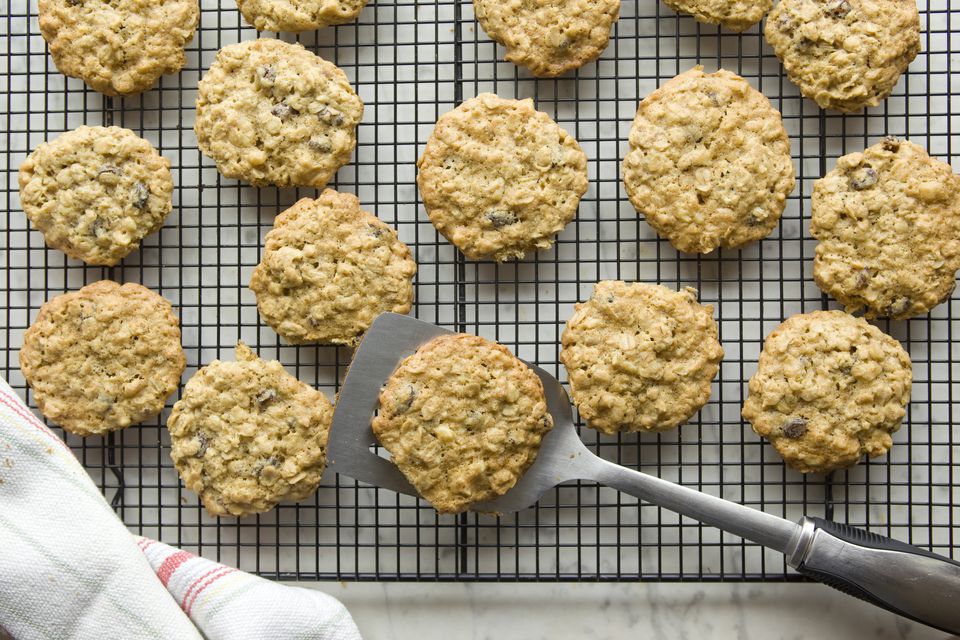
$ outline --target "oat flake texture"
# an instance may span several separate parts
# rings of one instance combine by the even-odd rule
[[[255,186],[306,186],[322,188],[340,167],[349,161],[356,144],[356,128],[363,115],[363,103],[352,88],[342,70],[299,45],[268,38],[225,46],[199,83],[195,129],[200,150],[215,161],[218,169],[225,177],[241,179]]]
[[[439,232],[471,259],[504,261],[523,257],[526,253],[551,247],[557,234],[571,221],[588,186],[586,156],[576,141],[546,114],[534,109],[532,100],[504,99],[492,94],[481,94],[440,117],[418,163],[417,183],[429,218]]]
[[[758,23],[773,5],[773,0],[664,0],[665,4],[678,12],[692,15],[697,21],[708,24],[720,24],[729,29],[736,32],[741,32]]]
[[[137,248],[144,237],[159,230],[172,207],[173,185],[169,161],[159,155],[150,143],[129,130],[118,127],[93,127],[81,126],[37,147],[20,166],[19,181],[22,208],[33,225],[43,234],[46,243],[71,257],[96,265],[114,265]]]
[[[94,89],[108,96],[125,96],[139,93],[151,88],[162,75],[178,72],[186,62],[184,48],[193,38],[200,16],[198,0],[39,0],[38,6],[40,31],[49,46],[51,55],[58,69],[65,75],[81,79]]]
[[[781,61],[790,80],[799,87],[803,95],[816,101],[821,108],[852,112],[877,105],[891,93],[900,76],[920,51],[920,21],[915,0],[781,0],[768,15],[765,28],[765,38]]]
[[[641,101],[629,137],[629,150],[623,161],[623,182],[631,202],[648,223],[678,250],[690,253],[709,253],[719,248],[738,248],[767,236],[777,225],[795,183],[790,144],[779,113],[762,94],[751,87],[744,79],[723,69],[708,75],[698,66],[670,80]]]
[[[542,382],[532,370],[501,345],[475,336],[456,334],[434,338],[402,361],[387,381],[380,394],[379,412],[372,422],[373,433],[414,488],[441,513],[465,512],[473,504],[490,500],[507,492],[536,458],[542,438],[553,426],[553,419],[547,411]]]
[[[20,354],[20,365],[42,415],[72,433],[82,435],[102,434],[142,422],[160,413],[168,397],[176,390],[186,362],[181,343],[179,324],[168,301],[141,285],[103,280],[55,297],[46,302],[25,334]]]
[[[237,0],[238,7],[247,23],[260,31],[287,32],[298,32],[318,29],[328,26],[347,23],[356,19],[366,4],[366,0]]]
[[[765,339],[756,374],[749,381],[749,393],[742,409],[742,416],[752,424],[755,432],[770,441],[789,466],[801,472],[827,473],[855,465],[864,454],[873,457],[885,454],[893,444],[891,434],[899,429],[910,397],[912,374],[910,358],[899,342],[863,320],[841,311],[817,311],[793,316],[783,323]]]
[[[556,0],[549,2],[540,2],[533,0],[473,0],[475,15],[481,27],[490,38],[506,47],[506,59],[531,70],[536,76],[553,77],[578,68],[598,58],[607,46],[612,28],[619,16],[620,0]]]
[[[698,304],[695,289],[673,290],[660,285],[601,280],[588,301],[578,304],[563,333],[560,360],[567,369],[572,396],[580,414],[589,426],[605,433],[669,430],[686,421],[709,400],[711,385],[723,356],[712,306]]]
[[[888,317],[903,319],[925,313],[950,297],[960,265],[960,177],[953,174],[950,165],[930,157],[922,147],[904,140],[888,138],[862,151],[845,155],[837,160],[835,168],[815,183],[812,198],[811,234],[819,240],[814,259],[814,279],[821,288],[844,304],[849,312],[864,310],[867,317]]]
[[[236,347],[236,361],[215,360],[195,373],[186,384],[181,398],[175,405],[168,421],[171,443],[171,457],[186,487],[197,493],[209,513],[219,516],[243,516],[268,511],[282,501],[299,501],[311,496],[319,485],[326,461],[326,448],[333,407],[324,394],[287,373],[279,362],[262,360],[240,341]]]
[[[303,198],[276,218],[273,229],[268,233],[261,261],[254,270],[249,286],[256,295],[259,314],[282,336],[291,343],[316,342],[356,346],[375,318],[382,312],[407,313],[411,308],[414,292],[412,281],[417,269],[408,247],[400,241],[392,228],[361,208],[359,200],[354,195],[327,189],[317,199]]]

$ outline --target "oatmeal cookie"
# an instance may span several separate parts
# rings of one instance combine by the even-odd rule
[[[359,201],[355,196],[327,189],[317,199],[303,198],[276,218],[273,230],[267,234],[264,253],[251,278],[250,288],[256,295],[259,314],[282,336],[291,343],[318,342],[356,346],[375,318],[382,312],[406,313],[410,310],[414,293],[412,279],[416,272],[416,265],[407,246],[399,240],[395,231],[370,213],[361,210]]]
[[[372,422],[373,432],[392,457],[394,462],[419,493],[441,513],[462,512],[474,504],[491,500],[507,492],[535,460],[543,435],[553,427],[553,419],[547,411],[542,383],[533,371],[501,345],[475,336],[456,334],[434,338],[400,363],[381,391],[379,412]]]
[[[247,23],[259,31],[286,32],[297,32],[319,29],[328,26],[347,23],[356,19],[366,4],[366,0],[237,0],[238,7]]]
[[[214,361],[196,372],[186,384],[181,399],[175,404],[168,423],[171,440],[171,457],[186,487],[198,494],[208,512],[214,515],[243,516],[268,511],[282,501],[300,501],[312,495],[318,487],[325,466],[327,439],[333,412],[332,404],[325,395],[287,373],[279,362],[262,360],[243,343],[239,341],[236,347],[237,361]]]
[[[586,302],[578,304],[563,333],[560,360],[567,369],[573,400],[588,425],[605,433],[667,430],[683,424],[709,400],[711,382],[716,375],[724,353],[719,342],[717,325],[712,316],[713,306],[698,304],[695,290],[688,287],[678,292],[659,285],[602,280],[596,284],[592,297]]]
[[[419,161],[417,182],[429,217],[435,228],[472,260],[521,258],[529,251],[550,248],[556,236],[575,215],[580,200],[588,186],[585,154],[575,140],[546,114],[535,110],[532,101],[504,99],[492,94],[481,94],[440,117]]]
[[[709,253],[719,248],[738,248],[767,236],[777,225],[795,182],[790,145],[781,117],[765,97],[739,76],[724,70],[708,75],[698,66],[666,82],[640,103],[629,137],[629,150],[623,162],[623,182],[631,202],[649,224],[678,250],[691,253]]]
[[[114,265],[137,248],[144,237],[159,230],[172,207],[173,184],[168,161],[157,153],[150,143],[129,130],[118,127],[92,127],[82,126],[37,147],[20,166],[19,179],[21,204],[29,220],[44,236],[46,243],[73,258],[97,265]]]
[[[841,311],[819,311],[791,316],[766,338],[756,373],[749,381],[749,394],[741,412],[757,434],[769,440],[790,467],[802,472],[826,473],[855,465],[864,454],[873,457],[885,454],[892,445],[891,434],[899,429],[910,397],[912,374],[910,358],[899,342],[863,320]]]
[[[692,15],[697,21],[708,24],[719,24],[735,32],[741,32],[758,23],[770,11],[774,0],[663,0],[667,5],[677,12]]]
[[[899,78],[920,50],[920,30],[919,15],[915,0],[781,0],[768,15],[765,28],[765,37],[784,67],[790,80],[799,87],[803,95],[814,100],[821,108],[850,112],[877,105],[890,94]]]
[[[955,287],[956,273],[960,267],[960,177],[953,174],[950,165],[930,157],[922,147],[904,140],[888,138],[862,151],[838,158],[836,167],[815,183],[812,198],[811,234],[819,241],[814,258],[814,279],[821,288],[845,305],[849,313],[865,309],[867,317],[883,316],[902,319],[925,313],[948,298]]]
[[[363,103],[351,87],[343,71],[297,44],[291,44],[274,39],[263,38],[224,47],[199,83],[195,129],[200,150],[215,161],[220,172],[228,178],[239,178],[253,185],[300,186],[323,187],[340,167],[349,161],[356,144],[356,128],[363,115]]]
[[[37,405],[45,417],[77,435],[102,434],[142,422],[160,413],[168,396],[176,390],[185,364],[178,321],[168,300],[138,284],[121,284],[104,280],[86,286],[77,291],[56,296],[44,304],[35,320],[25,333],[19,356],[23,375],[32,388]]]
[[[528,68],[537,76],[553,77],[582,66],[598,58],[607,46],[612,28],[619,16],[620,0],[562,0],[558,2],[538,2],[530,0],[473,0],[475,15],[480,25],[490,38],[506,47],[506,60]]]
[[[48,44],[55,65],[64,75],[81,79],[98,92],[111,96],[136,94],[151,88],[162,74],[177,73],[186,63],[184,48],[193,38],[199,19],[199,6],[197,0],[39,0],[39,23],[41,34]]]

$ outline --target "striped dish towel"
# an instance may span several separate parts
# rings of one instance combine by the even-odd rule
[[[65,443],[36,418],[0,377],[0,639],[6,633],[15,640],[95,639],[218,640],[359,640],[360,635],[350,615],[339,601],[321,592],[277,584],[145,538],[131,536]]]

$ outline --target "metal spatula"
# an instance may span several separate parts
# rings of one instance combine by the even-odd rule
[[[788,564],[802,574],[894,612],[945,631],[960,633],[960,563],[899,541],[820,518],[804,517],[797,523],[623,467],[597,457],[583,445],[576,432],[568,397],[560,382],[539,367],[530,365],[541,379],[555,426],[545,437],[536,460],[513,489],[496,500],[476,506],[475,511],[505,513],[532,506],[548,490],[561,483],[576,480],[594,481],[786,554]],[[372,485],[411,495],[417,494],[393,463],[370,450],[375,440],[369,424],[377,408],[379,390],[401,360],[434,337],[452,332],[406,316],[386,312],[377,318],[358,347],[339,394],[329,440],[327,468]]]

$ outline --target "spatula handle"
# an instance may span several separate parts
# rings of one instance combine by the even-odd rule
[[[803,518],[799,524],[602,460],[594,459],[586,463],[582,477],[592,479],[663,507],[784,553],[789,563],[801,573],[844,592],[919,622],[960,635],[960,563],[902,542],[841,524],[817,518]]]
[[[960,564],[950,559],[902,542],[846,525],[818,518],[805,517],[801,521],[801,532],[794,551],[788,557],[788,561],[798,572],[839,590],[906,617],[951,633],[960,634]]]

